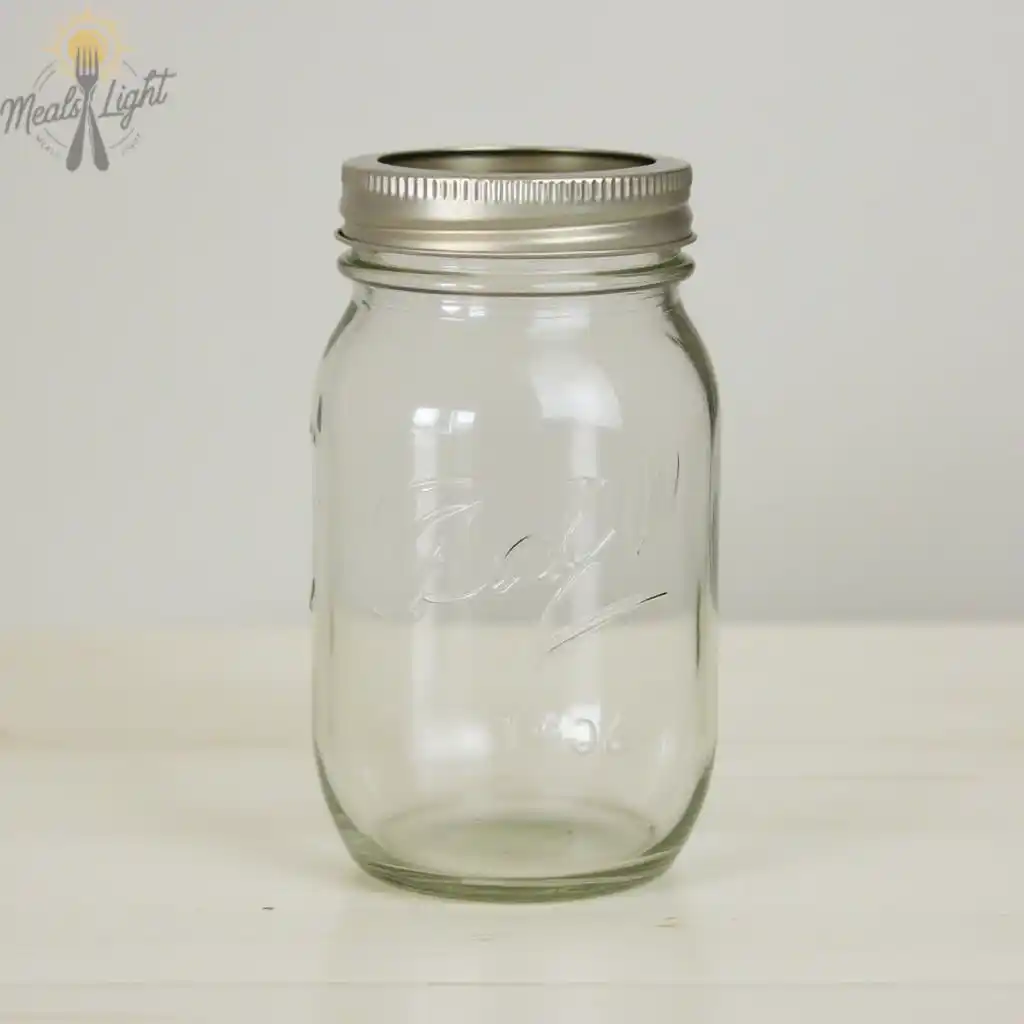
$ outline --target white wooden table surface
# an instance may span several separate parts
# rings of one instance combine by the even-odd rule
[[[674,870],[653,885],[623,895],[552,906],[508,907],[443,902],[385,889],[351,867],[321,803],[309,750],[308,656],[303,632],[225,632],[108,636],[17,635],[0,638],[0,1021],[348,1021],[599,1022],[662,1018],[700,1022],[1024,1022],[1024,627],[732,628],[723,632],[721,740],[717,773],[703,818]]]

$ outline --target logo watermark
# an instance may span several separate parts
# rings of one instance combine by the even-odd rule
[[[89,161],[98,171],[106,171],[114,161],[135,151],[142,140],[141,125],[157,114],[170,98],[176,73],[167,67],[144,69],[129,60],[114,22],[97,17],[88,9],[61,27],[56,44],[48,51],[52,59],[43,67],[27,91],[0,99],[0,128],[5,136],[22,134],[33,139],[45,153],[63,162],[68,171],[76,171]]]

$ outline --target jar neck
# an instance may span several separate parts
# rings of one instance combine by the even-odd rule
[[[546,257],[493,257],[415,254],[378,249],[357,245],[339,259],[339,268],[344,275],[365,285],[411,291],[450,294],[522,295],[587,294],[660,289],[688,278],[695,268],[692,259],[673,247],[626,254]]]

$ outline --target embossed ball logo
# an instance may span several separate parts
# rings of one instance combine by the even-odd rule
[[[172,96],[170,83],[177,75],[167,67],[146,69],[129,60],[115,22],[95,15],[88,9],[59,28],[56,41],[47,51],[52,59],[42,68],[27,91],[0,100],[0,122],[5,136],[23,134],[35,140],[41,149],[73,172],[87,166],[104,172],[116,161],[135,151],[143,138],[141,127]]]

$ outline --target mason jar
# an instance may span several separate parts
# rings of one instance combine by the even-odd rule
[[[503,900],[553,899],[609,892],[650,879],[669,867],[694,824],[708,788],[716,741],[718,396],[710,359],[679,299],[678,286],[691,272],[690,166],[673,158],[568,149],[485,148],[405,152],[352,159],[343,168],[342,272],[353,281],[352,296],[319,367],[312,419],[315,464],[314,719],[316,757],[325,799],[350,854],[371,876],[437,895]]]

